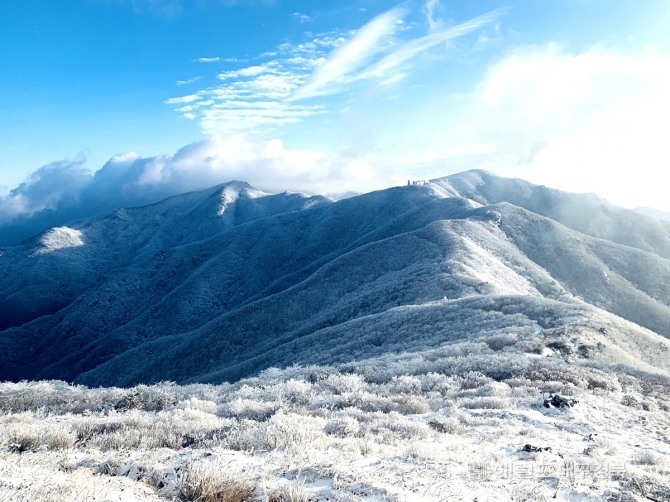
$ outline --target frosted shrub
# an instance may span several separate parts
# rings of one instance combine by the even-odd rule
[[[149,411],[160,411],[166,408],[174,406],[177,401],[176,391],[174,382],[162,382],[150,386],[142,385],[138,385],[135,389],[143,404],[142,409]]]
[[[81,386],[72,386],[62,381],[34,381],[28,382],[13,383],[9,382],[0,383],[0,410],[17,412],[42,409],[46,414],[68,413],[80,413],[87,409],[101,405],[107,391],[91,390]]]
[[[421,388],[423,392],[439,392],[443,397],[451,393],[457,389],[456,380],[452,377],[441,374],[431,372],[424,375],[419,376],[421,383]]]
[[[360,425],[356,419],[346,416],[334,418],[327,422],[324,428],[325,433],[329,435],[341,438],[348,437],[352,437],[357,435],[360,429]]]
[[[622,388],[617,378],[600,371],[592,370],[586,377],[589,389],[601,389],[613,392],[621,392]]]
[[[528,378],[536,382],[554,382],[569,383],[577,387],[584,389],[588,389],[587,377],[587,371],[583,370],[578,370],[565,364],[559,365],[537,365],[528,369],[525,375]]]
[[[283,483],[276,490],[272,491],[268,498],[268,502],[308,502],[311,500],[309,492],[305,489],[304,485],[297,483]]]
[[[544,343],[540,340],[535,338],[530,339],[525,339],[520,341],[515,345],[515,349],[521,352],[532,354],[543,354],[545,347]]]
[[[277,400],[281,403],[287,403],[293,405],[304,405],[309,402],[312,392],[312,385],[305,381],[291,379],[285,382],[281,382],[265,389],[264,398],[267,400]]]
[[[368,418],[371,420],[361,426],[362,432],[374,435],[385,435],[390,438],[402,440],[424,439],[429,436],[430,432],[429,426],[423,422],[413,421],[408,419],[397,413],[393,412],[388,414],[383,414],[377,413]]]
[[[379,411],[384,412],[389,412],[393,410],[395,406],[392,400],[387,397],[381,397],[368,392],[362,392],[359,394],[348,394],[340,396],[340,399],[335,401],[334,406],[337,409],[341,409],[351,407],[355,407],[363,411],[370,412],[375,412]]]
[[[439,433],[454,434],[458,434],[462,431],[463,427],[460,421],[455,417],[437,417],[432,419],[428,422],[428,426],[432,429]]]
[[[503,333],[503,334],[492,336],[484,340],[487,345],[494,351],[500,351],[507,347],[511,346],[517,343],[518,339],[517,335],[513,333]]]
[[[404,415],[422,414],[427,413],[430,409],[429,405],[423,397],[419,396],[400,396],[393,398],[394,410]]]
[[[640,465],[657,465],[662,464],[661,457],[652,452],[647,450],[640,453],[635,456],[635,462]]]
[[[243,473],[232,471],[229,465],[215,461],[196,460],[188,463],[177,479],[176,486],[180,500],[186,501],[209,502],[245,502],[253,499],[256,484]]]
[[[268,441],[266,424],[261,424],[252,420],[243,420],[225,430],[217,431],[217,437],[222,440],[221,446],[234,450],[243,451],[266,450],[270,448]]]
[[[411,394],[416,395],[421,393],[422,389],[422,383],[420,378],[416,376],[403,375],[393,377],[391,381],[387,385],[388,391],[392,394]]]
[[[325,420],[317,417],[310,417],[289,413],[278,412],[269,421],[266,430],[268,445],[272,448],[287,448],[294,449],[309,445],[324,437],[324,432]]]
[[[457,381],[461,390],[469,390],[478,388],[482,386],[487,383],[492,382],[491,378],[486,376],[480,372],[470,371],[465,374],[461,377],[457,378]]]
[[[259,421],[265,421],[275,413],[279,408],[279,403],[267,402],[262,402],[246,399],[239,398],[235,400],[221,405],[216,409],[216,414],[221,417],[234,417],[242,419],[247,419]]]
[[[42,445],[40,436],[35,429],[25,429],[27,430],[16,431],[12,434],[7,436],[7,446],[10,452],[21,453],[27,451],[37,451]]]
[[[76,423],[75,427],[78,437],[83,441],[104,451],[111,450],[137,449],[144,450],[164,447],[179,449],[220,425],[219,419],[211,415],[194,410],[177,410],[170,412],[164,412],[157,414],[135,411],[130,413],[107,417],[89,417]]]
[[[177,407],[181,409],[187,409],[200,411],[204,413],[213,414],[217,412],[217,406],[215,402],[207,400],[202,400],[195,397],[191,398],[178,403]]]
[[[72,448],[75,444],[77,437],[70,427],[64,424],[44,422],[39,422],[35,423],[23,424],[18,423],[4,429],[6,435],[5,442],[6,446],[9,450],[14,452],[35,451],[40,449],[57,450]]]
[[[217,385],[205,384],[191,384],[183,386],[178,386],[174,388],[178,401],[194,398],[206,401],[211,401],[217,403],[231,391],[232,384],[227,383]]]
[[[509,400],[497,397],[473,397],[475,398],[470,398],[459,400],[459,403],[462,408],[469,409],[506,409],[510,407]]]
[[[476,396],[483,397],[490,396],[505,397],[510,396],[511,392],[511,388],[508,384],[501,382],[489,382],[476,389],[467,393],[469,395],[473,397]]]
[[[338,373],[330,375],[325,379],[317,383],[318,386],[334,394],[338,395],[342,394],[363,392],[365,388],[365,384],[361,376],[356,374],[340,374]]]

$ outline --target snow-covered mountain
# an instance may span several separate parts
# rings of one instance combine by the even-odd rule
[[[548,355],[531,347],[538,339],[570,346],[574,357],[650,372],[670,372],[670,224],[612,205],[593,195],[572,194],[472,170],[420,185],[397,187],[339,201],[288,193],[268,195],[240,181],[173,197],[152,206],[120,210],[83,226],[58,227],[0,252],[0,379],[58,378],[94,385],[166,381],[231,381],[272,366],[345,363],[411,353],[428,354],[456,341],[513,337],[516,349]]]

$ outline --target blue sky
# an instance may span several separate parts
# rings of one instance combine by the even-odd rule
[[[115,191],[145,186],[152,193],[180,192],[237,177],[268,190],[292,190],[336,194],[388,187],[411,178],[430,178],[479,167],[572,191],[595,191],[617,203],[631,206],[650,205],[670,211],[670,202],[656,180],[670,164],[665,133],[670,104],[670,2],[663,0],[452,1],[444,0],[405,1],[163,0],[4,0],[0,4],[0,68],[0,220],[50,209],[95,181],[122,178]]]

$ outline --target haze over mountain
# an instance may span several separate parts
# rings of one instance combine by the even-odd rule
[[[596,196],[566,193],[514,179],[499,178],[483,171],[470,171],[419,185],[397,187],[338,201],[292,193],[266,194],[243,182],[231,182],[201,191],[175,196],[150,206],[121,210],[83,225],[59,226],[0,252],[0,360],[0,379],[62,379],[93,385],[127,385],[164,380],[215,382],[246,377],[272,365],[349,363],[394,354],[429,353],[456,341],[514,335],[521,341],[543,332],[545,337],[562,337],[602,364],[653,372],[670,372],[670,362],[664,354],[670,346],[670,224],[610,204]]]

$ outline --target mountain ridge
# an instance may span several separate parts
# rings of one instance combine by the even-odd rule
[[[392,333],[408,305],[448,305],[426,311],[441,318],[457,299],[463,306],[480,298],[491,300],[489,310],[473,310],[473,319],[492,315],[501,323],[497,330],[513,329],[513,322],[529,323],[538,302],[549,310],[583,305],[584,324],[602,310],[608,323],[646,347],[647,328],[655,332],[662,347],[670,336],[670,228],[648,217],[613,206],[595,196],[570,194],[481,171],[469,171],[419,185],[392,188],[337,201],[301,194],[266,194],[243,182],[232,182],[139,208],[123,209],[76,228],[57,230],[65,246],[38,255],[36,251],[49,232],[6,250],[0,257],[0,272],[12,279],[0,288],[0,369],[0,379],[47,378],[106,385],[173,380],[180,382],[245,377],[270,365],[302,363],[333,361],[377,356],[402,346]],[[416,350],[437,351],[447,330],[475,334],[454,312],[430,335],[418,337]],[[337,339],[345,346],[373,331],[378,334],[346,357],[337,346]],[[519,317],[507,318],[504,298],[518,298]],[[611,355],[625,342],[622,334],[605,352]],[[431,324],[420,316],[408,323]],[[634,350],[641,365],[644,352]],[[638,323],[634,329],[620,319]],[[300,346],[312,339],[310,350]],[[352,335],[343,328],[356,326]]]

